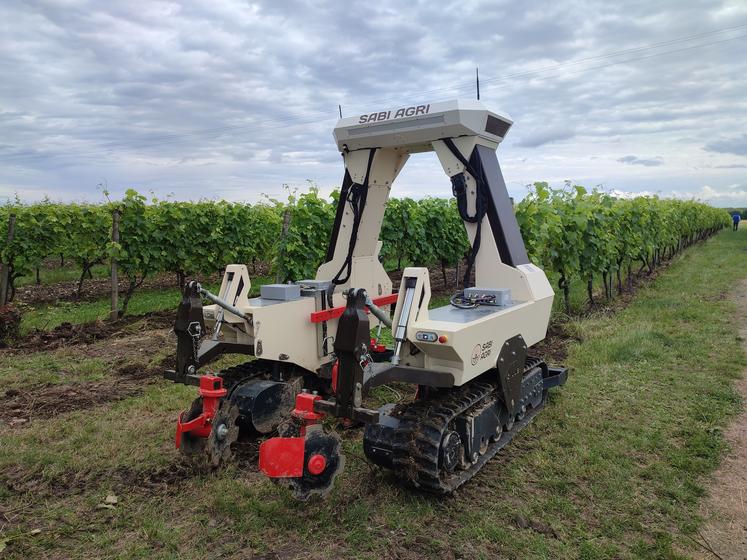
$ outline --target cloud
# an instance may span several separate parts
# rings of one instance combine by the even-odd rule
[[[573,130],[566,128],[549,128],[526,134],[521,136],[515,145],[522,147],[527,147],[532,148],[559,141],[573,138],[575,134]]]
[[[330,135],[341,104],[345,116],[454,97],[475,98],[474,69],[480,67],[482,100],[489,108],[509,113],[516,123],[498,152],[508,184],[525,184],[547,177],[559,181],[571,176],[586,185],[607,184],[631,191],[693,192],[706,184],[718,191],[744,177],[733,155],[744,155],[747,72],[744,39],[725,41],[739,32],[702,33],[747,24],[747,12],[739,1],[663,0],[654,4],[627,0],[610,3],[466,0],[435,10],[426,2],[350,0],[342,11],[334,0],[311,3],[231,0],[133,3],[127,0],[46,2],[0,1],[0,21],[13,22],[0,33],[0,182],[0,195],[71,200],[100,200],[96,186],[105,178],[114,197],[131,187],[181,199],[216,198],[257,201],[263,192],[282,194],[282,184],[303,186],[311,178],[326,192],[340,184],[343,164]],[[414,155],[392,192],[424,196],[440,184],[448,196],[448,182],[435,159]],[[658,158],[619,155],[644,153],[662,156]],[[466,41],[446,41],[443,37],[468,37]]]
[[[747,134],[742,134],[744,135],[723,138],[707,143],[704,148],[705,150],[713,152],[741,155],[747,155]]]
[[[704,185],[699,191],[691,192],[678,192],[672,193],[672,197],[687,199],[691,198],[719,204],[723,206],[728,203],[733,203],[738,204],[747,198],[747,188],[743,185],[731,185],[728,191],[718,190],[708,185]]]
[[[639,165],[649,167],[661,166],[664,162],[660,159],[641,159],[636,156],[632,155],[628,155],[617,159],[618,162],[626,164],[635,165]]]
[[[640,191],[634,192],[630,191],[626,191],[618,189],[610,189],[609,194],[617,198],[627,199],[631,199],[640,196],[653,196],[657,194],[649,191]]]
[[[747,164],[737,163],[731,163],[727,164],[707,164],[702,167],[713,169],[728,169],[726,170],[735,169],[743,169],[747,168]]]
[[[609,190],[610,194],[618,198],[630,199],[639,196],[657,196],[665,198],[674,198],[684,200],[697,200],[711,203],[717,206],[731,206],[729,205],[741,206],[747,198],[747,186],[743,185],[730,185],[727,190],[717,189],[708,185],[704,185],[700,189],[694,190],[683,190],[661,191],[656,192],[650,191],[629,191],[618,189],[613,189]]]

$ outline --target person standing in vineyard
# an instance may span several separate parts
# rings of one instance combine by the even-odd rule
[[[740,223],[741,217],[740,213],[736,212],[735,212],[732,217],[733,221],[733,231],[738,231],[739,223]]]

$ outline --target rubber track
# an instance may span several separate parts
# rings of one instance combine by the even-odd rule
[[[411,484],[421,489],[440,494],[450,493],[468,481],[534,417],[544,406],[544,396],[541,405],[528,411],[522,420],[516,422],[510,431],[505,430],[500,438],[491,444],[483,455],[466,470],[456,470],[452,473],[441,472],[439,468],[439,450],[444,431],[455,418],[491,397],[497,399],[497,383],[477,380],[458,388],[417,401],[399,409],[396,415],[400,425],[395,432],[393,446],[395,472]],[[532,373],[543,362],[537,358],[528,358],[524,374]]]
[[[251,378],[258,378],[270,373],[271,366],[261,360],[253,360],[234,366],[222,370],[216,374],[224,380],[224,387],[230,392],[238,383]]]

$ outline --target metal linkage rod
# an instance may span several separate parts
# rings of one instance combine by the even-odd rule
[[[247,321],[251,318],[236,307],[232,305],[198,285],[198,288],[201,294],[207,299],[231,313]]]
[[[393,327],[392,326],[392,320],[386,312],[374,304],[370,296],[366,293],[366,305],[374,316],[385,325],[389,328]]]

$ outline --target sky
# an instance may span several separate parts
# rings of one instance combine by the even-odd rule
[[[22,200],[99,201],[119,197],[129,188],[177,200],[216,199],[255,202],[266,196],[282,199],[289,192],[316,184],[324,194],[340,186],[344,167],[331,135],[341,106],[346,116],[454,98],[475,99],[474,69],[479,67],[482,100],[489,109],[510,115],[515,123],[497,152],[511,196],[522,198],[533,181],[546,181],[559,186],[568,181],[621,194],[638,193],[705,200],[717,206],[747,206],[747,0],[597,1],[377,1],[255,2],[228,0],[170,2],[152,1],[2,1],[0,13],[0,199],[19,196]],[[394,196],[450,196],[450,183],[432,153],[413,155],[393,188]]]

